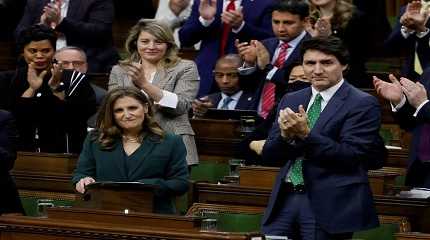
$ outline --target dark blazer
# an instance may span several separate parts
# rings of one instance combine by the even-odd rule
[[[247,91],[243,91],[242,95],[240,97],[238,102],[235,107],[235,110],[256,110],[255,105],[255,93]],[[220,92],[212,94],[208,96],[210,100],[213,104],[215,109],[217,107],[222,98],[222,97]]]
[[[219,56],[222,32],[222,28],[221,15],[223,7],[223,0],[217,1],[217,11],[214,22],[207,27],[204,27],[199,20],[199,10],[200,0],[195,0],[193,4],[191,14],[185,23],[181,28],[179,32],[179,37],[182,47],[192,47],[201,40],[200,50],[195,60],[198,67],[200,78],[200,88],[197,96],[200,97],[208,95],[213,87],[214,79],[212,75],[212,71]],[[232,53],[236,52],[234,44],[235,39],[242,41],[249,41],[252,39],[262,40],[273,36],[271,25],[271,7],[277,0],[256,1],[252,0],[242,0],[242,4],[245,24],[239,33],[230,32],[226,48],[224,53]]]
[[[115,64],[119,58],[118,54],[113,46],[112,33],[112,25],[114,18],[114,6],[112,0],[70,0],[67,15],[57,27],[55,30],[65,35],[67,41],[67,45],[80,47],[86,52],[89,67],[88,72],[109,72],[111,67]],[[28,0],[25,9],[24,14],[14,33],[17,39],[20,33],[26,28],[32,25],[40,22],[40,17],[43,12],[43,8],[50,0]]]
[[[418,80],[420,76],[416,73],[414,69],[415,51],[415,47],[417,47],[417,53],[421,63],[423,70],[430,66],[430,45],[429,47],[430,34],[428,34],[422,38],[418,38],[415,34],[410,35],[406,40],[402,35],[401,30],[400,18],[404,13],[407,7],[403,6],[401,9],[395,25],[390,35],[386,41],[385,44],[387,52],[392,54],[396,56],[405,56],[406,58],[403,65],[401,73],[404,76],[411,79]],[[430,21],[427,21],[426,26],[430,29]]]
[[[373,202],[371,190],[369,185],[367,171],[370,167],[374,168],[382,166],[385,155],[385,148],[378,132],[381,124],[380,108],[377,99],[353,87],[349,83],[344,82],[321,113],[315,125],[306,139],[287,142],[281,137],[277,120],[274,124],[263,150],[263,161],[267,162],[282,159],[286,164],[280,171],[275,184],[263,219],[263,224],[267,224],[276,217],[278,193],[293,160],[303,156],[303,172],[306,191],[318,224],[329,233],[353,232],[378,226],[378,220]],[[310,87],[288,94],[280,101],[278,111],[287,107],[298,113],[298,105],[308,106],[312,93]]]
[[[33,98],[26,98],[20,97],[29,86],[27,79],[27,67],[16,69],[12,78],[8,95],[8,108],[12,111],[15,116],[20,136],[19,146],[18,149],[24,151],[34,151],[39,147],[42,152],[57,152],[64,153],[67,149],[66,134],[68,138],[69,152],[75,153],[79,153],[86,135],[87,119],[96,112],[96,103],[95,94],[88,80],[84,77],[81,82],[70,87],[72,71],[64,71],[62,82],[64,83],[66,98],[62,100],[55,96],[47,83],[51,74],[47,74],[42,85]],[[39,140],[35,139],[37,129]]]
[[[408,104],[407,104],[400,109],[395,115],[395,116],[399,123],[402,128],[412,132],[412,140],[410,144],[410,149],[407,175],[406,178],[406,185],[417,187],[423,187],[430,188],[430,182],[424,183],[426,179],[430,179],[429,165],[425,168],[418,157],[418,149],[420,145],[421,134],[424,124],[430,124],[430,103],[426,103],[419,111],[417,117],[414,117],[413,114],[417,110]],[[430,68],[427,68],[425,72],[424,72],[420,81],[427,89],[427,96],[430,96]]]
[[[90,133],[85,140],[83,149],[80,155],[77,167],[72,177],[72,181],[75,185],[80,179],[88,176],[92,177],[97,181],[115,181],[122,182],[137,181],[157,185],[160,187],[155,194],[155,212],[162,213],[175,213],[175,206],[174,197],[183,194],[188,190],[188,172],[186,158],[186,150],[183,142],[180,136],[168,134],[162,139],[156,136],[150,135],[145,138],[142,144],[132,155],[128,156],[125,154],[121,140],[117,140],[114,144],[112,150],[102,150],[97,140],[93,139],[96,135],[94,136]]]
[[[2,196],[0,199],[0,214],[7,213],[23,213],[23,209],[21,203],[15,183],[9,172],[13,168],[16,157],[16,151],[15,147],[18,139],[18,134],[14,122],[12,115],[8,112],[0,109],[0,186],[2,190]]]

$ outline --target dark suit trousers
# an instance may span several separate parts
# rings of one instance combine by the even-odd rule
[[[281,184],[281,190],[278,197],[277,204],[278,204],[276,208],[278,209],[275,219],[268,224],[262,226],[262,232],[266,235],[271,235],[286,236],[290,239],[299,240],[332,240],[351,239],[352,233],[331,234],[323,230],[316,221],[315,216],[311,207],[311,204],[306,192],[294,192],[288,187],[286,183]]]

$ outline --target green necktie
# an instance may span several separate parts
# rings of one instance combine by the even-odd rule
[[[296,159],[296,160],[291,167],[288,178],[294,186],[301,185],[305,184],[304,183],[302,168],[302,159]],[[308,124],[310,129],[312,129],[316,122],[320,114],[321,110],[321,106],[322,98],[320,94],[318,93],[315,97],[314,101],[310,107],[307,114],[308,116]]]

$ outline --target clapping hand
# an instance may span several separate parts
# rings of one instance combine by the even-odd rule
[[[179,16],[180,15],[182,11],[186,9],[190,3],[190,0],[170,0],[169,3],[169,7],[173,13],[177,16]]]
[[[40,22],[44,24],[53,27],[51,28],[55,28],[61,21],[61,11],[60,6],[57,5],[57,4],[50,2],[52,3],[48,3],[43,9],[43,14],[41,15]]]
[[[384,98],[388,100],[395,105],[398,105],[401,101],[403,94],[402,87],[398,79],[392,74],[390,74],[389,77],[390,82],[386,82],[380,79],[375,76],[373,76],[373,83],[377,94]]]
[[[308,120],[306,112],[301,104],[298,113],[296,113],[289,108],[282,109],[279,114],[278,121],[279,126],[282,137],[286,139],[292,139],[296,137],[303,139],[309,134],[310,130],[308,124]]]
[[[403,93],[405,94],[409,104],[415,108],[418,108],[424,101],[428,100],[427,93],[427,92],[425,88],[422,84],[418,82],[416,83],[406,78],[401,78],[400,82],[401,84]]]
[[[405,13],[401,16],[400,21],[401,24],[409,29],[421,32],[424,32],[426,28],[425,26],[428,19],[429,15],[427,11],[421,11],[422,5],[421,1],[416,1],[416,0],[411,2],[407,5]]]
[[[234,29],[238,29],[241,25],[243,21],[244,15],[243,17],[242,7],[241,7],[237,10],[225,11],[221,14],[221,18],[222,22],[229,25]]]
[[[149,83],[146,78],[145,76],[145,72],[142,64],[134,62],[130,62],[132,63],[126,63],[122,64],[122,65],[125,70],[127,74],[131,79],[135,85],[136,86],[141,89],[143,89],[145,84]]]
[[[214,106],[213,104],[207,96],[197,99],[195,99],[192,103],[193,115],[196,117],[203,117],[209,108],[215,107]]]
[[[51,89],[55,89],[61,84],[61,80],[63,69],[61,63],[54,63],[51,69],[51,77],[48,82],[48,84]]]
[[[322,17],[323,18],[319,18],[312,26],[312,23],[308,22],[308,23],[306,26],[306,30],[311,36],[316,37],[320,36],[324,36],[326,37],[331,35],[332,33],[332,29],[330,21],[330,20],[331,19]]]
[[[27,79],[27,80],[29,84],[29,88],[34,92],[35,92],[42,86],[44,77],[46,76],[47,72],[47,70],[44,70],[38,74],[35,68],[35,64],[32,62],[28,64]]]

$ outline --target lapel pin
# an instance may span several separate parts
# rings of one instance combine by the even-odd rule
[[[248,101],[251,101],[252,99],[252,97],[250,97],[249,96]]]

